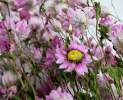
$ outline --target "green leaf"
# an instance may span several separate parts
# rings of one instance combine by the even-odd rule
[[[95,2],[94,4],[95,4],[96,17],[96,18],[98,21],[101,15],[101,8],[100,3]]]
[[[101,99],[99,91],[99,87],[97,81],[97,79],[96,72],[92,71],[89,71],[89,72],[86,76],[82,77],[83,85],[84,88],[87,92],[89,90],[90,91],[92,95],[91,99],[88,100],[100,100]]]
[[[13,54],[8,53],[4,53],[0,55],[0,60],[3,60],[5,58],[15,60],[15,55]]]
[[[107,33],[109,32],[109,27],[103,25],[99,25],[99,31],[101,36],[100,39],[103,40],[103,39],[107,39],[108,37]]]
[[[35,95],[34,97],[33,91],[31,87],[27,85],[27,88],[25,88],[25,95],[27,96],[28,100],[35,100]]]
[[[121,89],[120,80],[122,79],[123,75],[123,68],[117,67],[109,67],[107,72],[109,73],[109,74],[114,80],[116,87],[117,90],[119,94],[121,93]]]
[[[99,88],[97,82],[97,77],[95,72],[89,72],[88,76],[89,80],[89,87],[92,93],[93,97],[94,98],[96,98],[93,100],[100,100],[99,92]]]
[[[60,77],[66,81],[69,82],[73,83],[71,82],[75,82],[75,79],[76,75],[73,71],[73,73],[67,73],[61,70],[60,73]]]
[[[123,66],[123,60],[120,58],[116,58],[117,62],[117,66],[122,68]],[[115,47],[114,50],[116,50]]]
[[[38,71],[38,67],[37,64],[32,61],[31,60],[31,64],[32,66],[31,71],[34,76],[35,73],[36,75]]]
[[[21,98],[17,96],[15,96],[11,99],[14,100],[21,100]]]
[[[75,94],[75,98],[77,98],[77,100],[91,100],[90,97],[90,95],[86,93],[78,92],[76,93]]]

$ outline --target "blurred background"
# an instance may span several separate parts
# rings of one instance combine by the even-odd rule
[[[112,14],[114,15],[123,21],[123,0],[100,0],[101,4],[105,6],[110,10],[111,10]]]

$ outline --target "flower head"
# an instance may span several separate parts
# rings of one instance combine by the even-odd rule
[[[46,100],[73,100],[72,96],[68,93],[66,91],[62,91],[62,89],[60,87],[56,90],[52,90],[49,96],[46,96]]]
[[[123,54],[123,24],[114,24],[111,28],[110,32],[109,33],[110,38],[114,46],[119,52]]]
[[[20,14],[21,19],[27,19],[27,20],[31,18],[31,15],[28,9],[26,7],[24,8],[19,11],[19,16]]]
[[[2,84],[5,86],[9,86],[14,85],[17,79],[16,75],[12,72],[11,71],[7,71],[3,74],[2,79]]]
[[[28,38],[28,37],[30,33],[30,29],[28,25],[26,20],[22,20],[20,21],[16,24],[16,28],[15,31],[17,32],[20,39],[20,40],[24,40],[24,39]]]
[[[108,26],[108,27],[115,23],[115,20],[110,16],[103,16],[100,21],[100,24],[103,25]]]
[[[88,52],[88,49],[82,44],[78,44],[74,42],[71,42],[69,46],[67,47],[69,48],[57,48],[56,50],[56,54],[57,62],[55,63],[60,64],[60,68],[59,66],[60,69],[65,69],[65,71],[70,72],[72,72],[74,70],[76,71],[78,75],[84,75],[85,72],[88,72],[87,65],[89,62],[90,64],[90,58],[87,52]]]

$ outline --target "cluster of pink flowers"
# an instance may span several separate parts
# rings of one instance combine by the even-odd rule
[[[122,93],[123,91],[122,81],[123,71],[121,70],[123,65],[123,24],[106,9],[98,2],[93,0],[0,0],[0,100],[66,100],[88,100],[92,99],[97,100],[104,99],[109,100],[113,100],[112,94],[118,100],[123,97]],[[111,94],[109,91],[108,94],[103,94],[101,88],[105,89],[110,87]]]

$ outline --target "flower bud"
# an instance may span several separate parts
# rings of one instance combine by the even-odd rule
[[[5,86],[10,86],[14,84],[15,84],[16,80],[17,80],[17,76],[12,72],[10,71],[8,71],[4,73],[2,77],[2,84]]]

